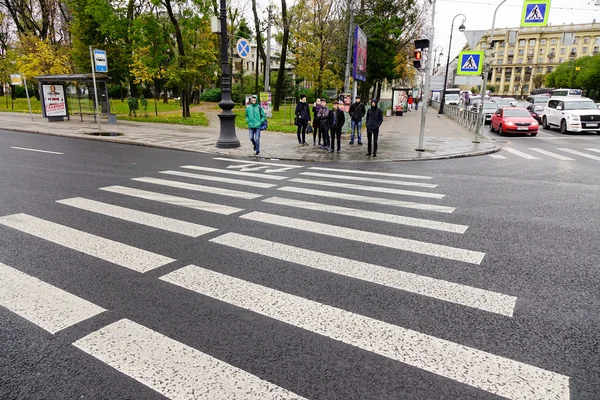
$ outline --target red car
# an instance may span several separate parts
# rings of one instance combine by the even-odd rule
[[[523,108],[509,107],[505,107],[497,110],[492,116],[490,127],[490,131],[498,131],[500,135],[507,133],[524,133],[536,136],[539,128],[539,124],[527,109]]]

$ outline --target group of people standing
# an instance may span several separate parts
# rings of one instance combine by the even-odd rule
[[[317,146],[332,153],[336,152],[336,141],[337,143],[337,153],[341,153],[341,139],[342,129],[345,123],[345,113],[341,109],[338,101],[333,102],[332,109],[328,108],[326,99],[317,99],[312,107],[313,117],[312,127],[313,141],[313,146]],[[356,133],[358,145],[363,145],[361,131],[364,116],[366,116],[366,121],[368,144],[368,156],[376,157],[379,128],[383,121],[383,112],[378,108],[376,99],[371,101],[371,106],[367,111],[360,98],[358,95],[350,107],[349,114],[351,121],[351,138],[349,144],[353,146]],[[297,139],[300,146],[306,146],[306,131],[310,118],[306,101],[306,96],[303,95],[296,107],[295,115],[298,119]]]
[[[341,139],[342,129],[345,123],[345,114],[338,101],[334,101],[330,110],[325,99],[317,99],[312,108],[313,118],[312,122],[313,146],[319,145],[321,149],[328,150],[330,154],[335,152],[337,143],[337,153],[341,153]],[[367,156],[377,157],[379,129],[383,121],[383,113],[378,107],[376,99],[372,100],[368,109],[361,103],[361,99],[357,96],[354,103],[350,106],[349,113],[352,131],[349,144],[353,146],[356,133],[358,145],[363,145],[361,131],[364,117],[367,130],[368,148]],[[246,108],[246,120],[248,124],[250,141],[253,145],[255,154],[260,155],[260,132],[266,121],[266,115],[264,110],[258,103],[257,96],[252,96]],[[307,129],[311,120],[311,115],[306,96],[302,95],[295,109],[295,122],[297,126],[297,132],[298,146],[308,146],[306,139]]]

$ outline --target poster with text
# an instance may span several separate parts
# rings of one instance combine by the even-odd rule
[[[42,89],[43,93],[45,110],[46,117],[62,117],[67,116],[66,104],[65,102],[64,85],[55,85],[51,84],[49,85],[42,85]]]
[[[361,29],[357,26],[355,26],[354,39],[354,54],[353,77],[354,79],[362,81],[366,81],[367,57],[367,37]]]

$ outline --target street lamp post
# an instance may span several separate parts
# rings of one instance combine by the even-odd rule
[[[443,47],[441,46],[436,46],[438,47],[434,48],[434,59],[433,74],[435,75],[439,66],[440,65],[439,61],[443,55]],[[438,55],[438,49],[440,50]],[[438,58],[439,56],[439,60]]]
[[[457,17],[462,16],[463,20],[459,28],[459,32],[464,32],[465,28],[464,23],[466,20],[466,16],[463,14],[457,14],[452,21],[450,37],[446,68],[445,74],[444,85],[441,101],[439,109],[438,114],[443,114],[444,108],[447,85],[448,74],[450,58],[452,39],[454,22]]]
[[[235,126],[235,121],[236,115],[232,111],[235,104],[231,98],[231,73],[229,64],[228,45],[228,36],[226,15],[226,0],[220,0],[220,4],[221,44],[220,48],[221,64],[222,73],[221,78],[221,95],[222,99],[219,103],[219,107],[223,110],[218,116],[220,120],[220,135],[216,144],[216,148],[236,148],[241,146],[240,142],[236,135]]]

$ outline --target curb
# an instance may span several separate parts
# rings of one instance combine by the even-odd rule
[[[77,137],[70,134],[36,131],[38,130],[30,130],[15,128],[5,128],[5,130],[32,134],[63,137],[77,139],[108,142],[112,143],[156,148],[196,153],[207,154],[227,155],[241,158],[252,159],[256,159],[256,156],[231,155],[230,153],[225,153],[218,151],[212,151],[194,150],[171,146],[151,143],[138,142],[126,139],[122,139],[122,136],[98,136],[83,134],[77,134]],[[412,157],[393,159],[367,160],[340,160],[337,162],[359,162],[363,163],[370,162],[398,162],[439,160],[470,157],[491,154],[499,151],[502,149],[494,142],[494,147],[487,149],[470,152],[426,157]],[[304,162],[335,162],[336,160],[327,161],[321,160],[311,160],[288,157],[260,156],[259,159]]]

